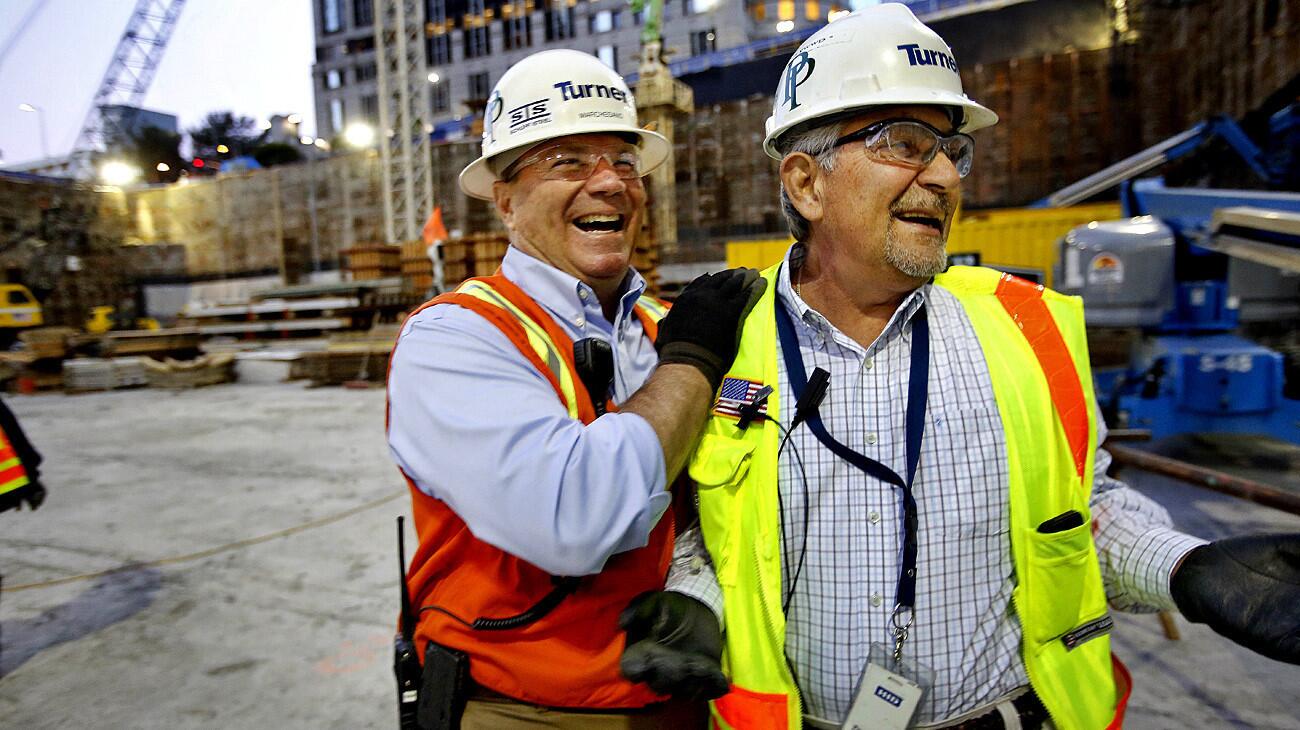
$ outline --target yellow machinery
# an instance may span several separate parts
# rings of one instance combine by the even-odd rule
[[[114,327],[113,314],[115,311],[115,307],[108,305],[93,307],[90,311],[90,317],[84,322],[84,328],[87,333],[94,334],[101,334],[109,331]]]
[[[0,328],[23,328],[39,326],[43,324],[43,309],[31,292],[24,285],[8,283],[0,285]]]
[[[1074,227],[1095,221],[1122,218],[1122,212],[1119,203],[1102,203],[1059,208],[1018,208],[959,212],[950,232],[947,250],[956,263],[977,263],[1035,280],[1053,287],[1053,268],[1057,255],[1059,240]],[[789,237],[771,239],[734,241],[725,244],[728,267],[744,266],[762,269],[780,260],[792,242]]]

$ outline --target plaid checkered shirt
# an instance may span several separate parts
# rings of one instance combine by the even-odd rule
[[[934,683],[914,717],[919,724],[937,723],[992,702],[1029,682],[1020,655],[1022,629],[1010,600],[1015,578],[1009,542],[1009,510],[1005,439],[986,364],[972,325],[954,295],[926,284],[905,299],[875,342],[863,348],[801,301],[791,284],[789,259],[778,277],[778,306],[786,307],[795,322],[805,371],[820,367],[830,372],[829,391],[819,410],[828,432],[846,446],[905,474],[905,426],[913,317],[924,303],[931,331],[928,407],[921,455],[914,488],[920,516],[916,617],[903,654],[933,671]],[[808,714],[840,723],[848,712],[872,642],[893,646],[889,625],[900,567],[902,510],[898,490],[864,474],[826,449],[806,427],[798,428],[780,455],[778,480],[782,506],[783,597],[794,589],[788,612],[786,649]],[[1170,610],[1169,576],[1183,554],[1205,541],[1174,531],[1165,509],[1105,474],[1111,457],[1097,450],[1092,506],[1096,544],[1107,594],[1113,608],[1132,611]],[[686,570],[669,587],[697,597],[721,613],[721,598],[709,572],[701,572],[694,583]],[[795,403],[780,356],[780,414],[787,429]],[[700,546],[697,530],[679,540],[678,560]],[[804,563],[796,585],[789,584],[806,539]],[[1106,434],[1099,417],[1099,444]]]

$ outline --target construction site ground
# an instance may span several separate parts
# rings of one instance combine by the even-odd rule
[[[410,511],[405,489],[388,458],[383,436],[384,394],[381,389],[308,388],[299,383],[248,382],[175,392],[146,389],[75,395],[43,395],[6,398],[46,460],[43,473],[50,497],[39,511],[0,514],[0,566],[5,592],[0,595],[0,726],[7,728],[388,728],[396,725],[391,648],[398,602],[394,517]],[[1119,616],[1113,647],[1130,667],[1136,683],[1129,709],[1129,728],[1300,728],[1300,668],[1265,660],[1179,618],[1182,640],[1167,641],[1156,616]],[[1208,537],[1262,530],[1300,530],[1300,518],[1159,478],[1133,476],[1134,484],[1170,508],[1179,527]],[[1270,457],[1243,465],[1256,478],[1287,478],[1297,464],[1294,451],[1275,450]]]

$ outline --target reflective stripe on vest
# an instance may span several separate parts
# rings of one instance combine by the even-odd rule
[[[29,484],[29,478],[25,469],[15,450],[9,441],[6,435],[0,432],[0,495],[12,491]]]
[[[1090,529],[1088,504],[1095,439],[1092,387],[1080,301],[1011,280],[990,269],[954,267],[934,281],[958,299],[973,325],[987,362],[1006,437],[1013,555],[1018,585],[1012,597],[1024,630],[1023,655],[1030,681],[1061,730],[1104,728],[1121,714],[1107,636],[1103,635],[1067,650],[1059,638],[1071,629],[1105,614],[1105,597]],[[699,485],[701,527],[722,585],[727,630],[723,664],[736,689],[711,705],[714,724],[717,728],[796,728],[802,725],[800,700],[784,658],[785,623],[779,598],[781,577],[777,492],[778,429],[760,422],[738,432],[734,420],[713,416],[688,468]],[[729,375],[779,387],[774,316],[777,266],[763,272],[770,285],[745,322],[740,351]],[[1035,527],[1043,521],[1073,508],[1085,516],[1085,526],[1055,535],[1037,535]],[[769,410],[781,401],[777,393],[768,398]],[[1026,368],[1027,362],[1038,362],[1042,368]]]
[[[421,610],[416,632],[416,649],[422,655],[429,640],[469,653],[471,677],[482,686],[526,702],[544,706],[606,708],[640,707],[663,699],[641,684],[632,684],[620,676],[617,664],[625,641],[617,625],[618,614],[637,594],[662,588],[672,552],[673,519],[670,512],[652,529],[647,547],[612,555],[600,574],[584,577],[579,588],[542,619],[518,628],[489,632],[475,631],[436,610]],[[551,576],[529,563],[476,539],[462,520],[446,504],[423,493],[409,478],[414,522],[420,541],[407,577],[414,603],[422,608],[435,605],[471,621],[479,616],[500,617],[522,612],[551,590]],[[589,396],[573,366],[573,342],[535,302],[505,277],[499,275],[466,282],[455,292],[440,295],[416,311],[438,304],[455,304],[478,314],[497,327],[549,382],[571,417],[588,424],[596,417]],[[649,336],[658,319],[636,307]]]

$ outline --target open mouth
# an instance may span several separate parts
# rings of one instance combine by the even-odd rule
[[[923,213],[902,213],[895,216],[900,221],[926,226],[938,233],[942,233],[943,227],[943,219]]]
[[[622,231],[626,225],[624,216],[612,214],[593,214],[579,217],[573,221],[574,226],[587,233],[609,233]]]

